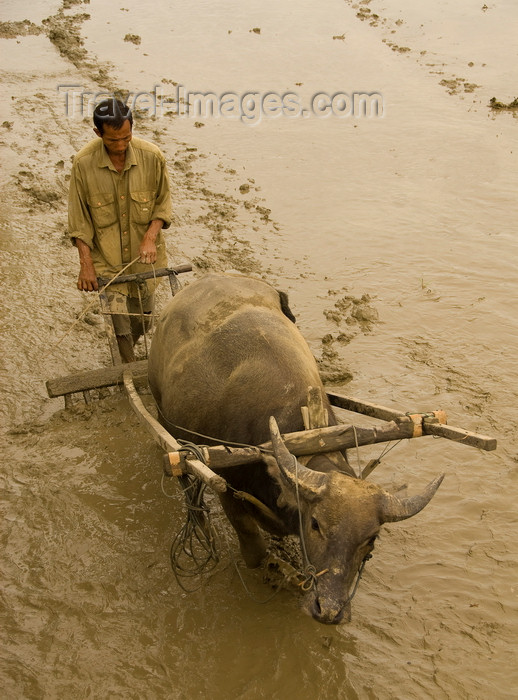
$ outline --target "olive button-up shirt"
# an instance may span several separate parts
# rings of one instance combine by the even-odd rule
[[[163,228],[168,228],[171,222],[171,199],[168,174],[164,156],[155,144],[134,137],[128,146],[124,168],[121,173],[116,170],[109,157],[100,138],[96,138],[78,152],[73,161],[69,193],[68,221],[69,235],[73,240],[80,238],[91,248],[93,262],[98,276],[112,277],[138,256],[140,244],[152,220],[161,219],[164,223]],[[162,231],[156,238],[157,254],[156,267],[167,267],[167,258]],[[149,271],[151,266],[136,262],[127,270],[127,274]],[[118,285],[118,291],[128,294],[132,292],[125,285]],[[149,285],[151,292],[154,287],[152,281]]]

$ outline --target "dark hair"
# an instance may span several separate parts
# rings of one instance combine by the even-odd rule
[[[103,135],[104,125],[108,125],[116,130],[120,129],[125,121],[129,121],[132,128],[133,118],[130,108],[119,100],[112,98],[102,100],[94,109],[93,117],[94,125]]]

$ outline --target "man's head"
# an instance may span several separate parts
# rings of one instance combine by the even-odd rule
[[[97,104],[94,110],[93,117],[95,128],[99,131],[99,135],[103,134],[106,125],[118,130],[122,127],[125,121],[129,121],[130,127],[132,127],[133,119],[130,108],[119,100],[112,98],[102,100]]]
[[[102,101],[95,107],[93,117],[95,127],[94,131],[102,140],[107,151],[110,156],[120,156],[124,155],[128,147],[132,137],[132,126],[133,120],[131,111],[129,107],[118,100],[111,98]]]

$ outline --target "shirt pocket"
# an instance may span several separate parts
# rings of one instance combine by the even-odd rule
[[[130,193],[132,210],[131,213],[131,220],[138,224],[148,224],[151,220],[154,204],[155,196],[155,192],[151,191],[135,191]]]
[[[92,219],[96,229],[102,229],[117,223],[117,217],[116,208],[114,204],[114,195],[111,193],[96,193],[88,201],[88,203]]]

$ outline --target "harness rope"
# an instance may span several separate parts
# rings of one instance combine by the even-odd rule
[[[86,314],[98,301],[97,295],[83,310],[80,314],[70,326],[63,336],[52,346],[49,348],[49,352],[44,357],[46,358],[51,351],[55,350],[72,331],[77,324],[81,321]],[[104,290],[108,287],[132,265],[141,258],[139,255],[118,272],[114,277],[110,279],[108,283],[104,286]]]

